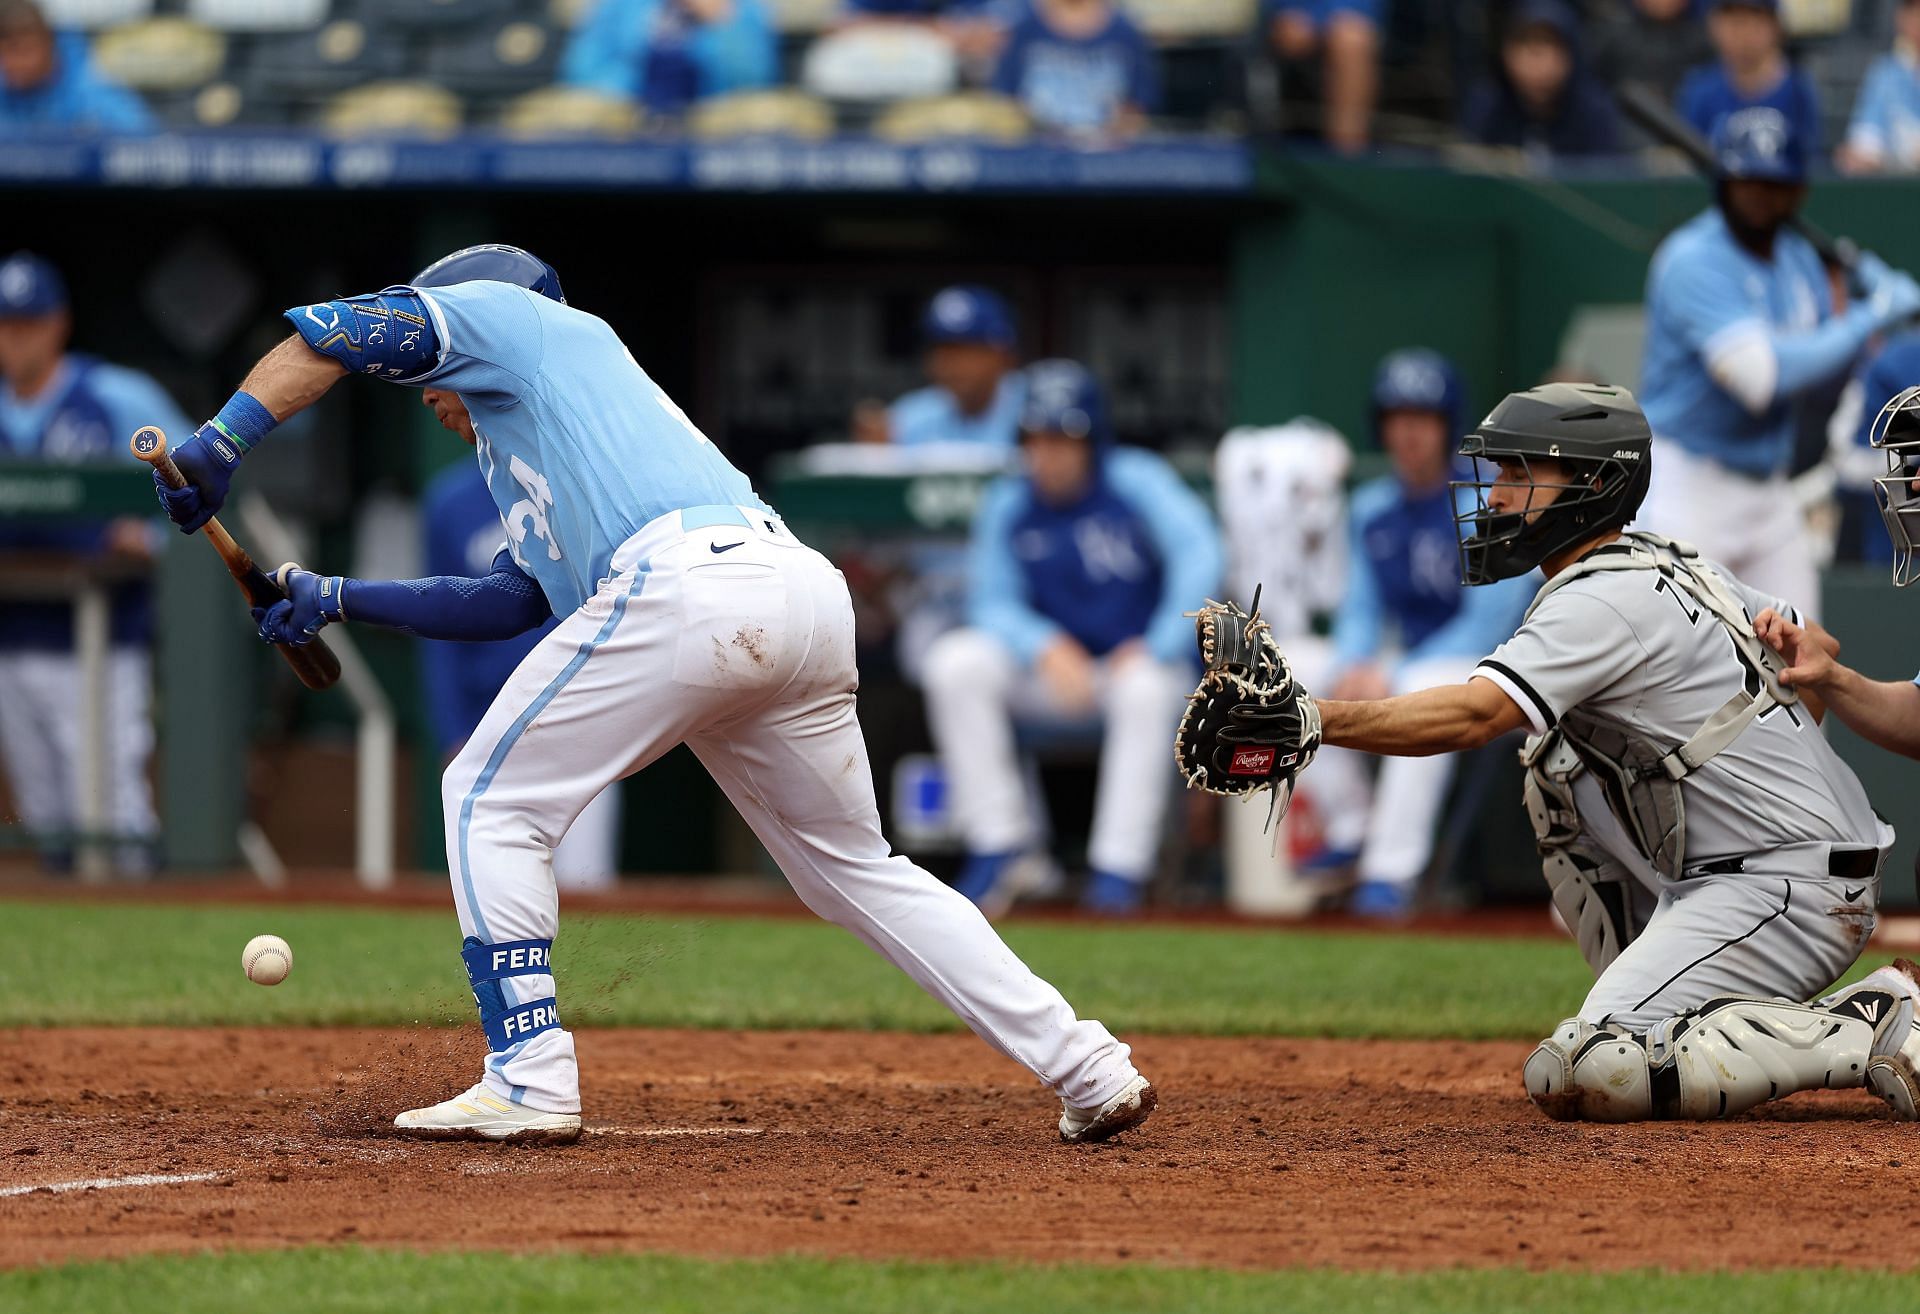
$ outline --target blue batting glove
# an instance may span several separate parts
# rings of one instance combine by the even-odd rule
[[[323,576],[307,571],[293,563],[286,563],[272,576],[288,596],[270,607],[252,609],[259,637],[265,642],[298,646],[308,643],[329,623],[344,620],[343,599],[345,578],[341,576]]]
[[[153,476],[158,498],[168,517],[185,533],[193,533],[205,525],[223,506],[233,473],[243,457],[243,448],[215,428],[211,422],[200,427],[194,435],[172,452],[173,463],[187,482],[185,487],[178,489],[169,488],[156,468]]]

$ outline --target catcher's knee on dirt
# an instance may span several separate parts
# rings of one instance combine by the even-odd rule
[[[1688,1013],[1657,1024],[1643,1036],[1570,1018],[1536,1048],[1525,1063],[1524,1078],[1530,1097],[1549,1117],[1620,1122],[1650,1118],[1705,1120],[1735,1116],[1769,1100],[1803,1090],[1863,1086],[1869,1061],[1878,1052],[1897,1053],[1913,1027],[1914,1005],[1910,998],[1867,987],[1855,987],[1819,1005],[1736,998],[1715,999]]]
[[[1647,1050],[1638,1036],[1624,1030],[1594,1025],[1577,1018],[1566,1020],[1528,1056],[1522,1071],[1528,1095],[1541,1110],[1554,1119],[1618,1122],[1655,1118],[1651,1072]]]

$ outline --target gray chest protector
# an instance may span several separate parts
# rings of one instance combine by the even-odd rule
[[[1731,744],[1750,723],[1773,708],[1797,702],[1797,694],[1779,683],[1780,659],[1753,633],[1752,619],[1722,578],[1700,561],[1697,549],[1647,532],[1633,532],[1622,537],[1629,550],[1593,554],[1554,577],[1537,594],[1526,615],[1530,616],[1553,591],[1594,573],[1617,570],[1657,570],[1666,586],[1724,626],[1748,675],[1740,688],[1680,746],[1660,743],[1638,727],[1570,709],[1549,732],[1529,739],[1520,754],[1526,770],[1525,801],[1554,901],[1596,973],[1602,970],[1639,929],[1620,911],[1633,902],[1601,886],[1627,879],[1627,871],[1582,837],[1585,830],[1575,802],[1574,783],[1583,772],[1591,774],[1616,818],[1648,865],[1665,879],[1679,880],[1686,866],[1685,805],[1681,782]]]

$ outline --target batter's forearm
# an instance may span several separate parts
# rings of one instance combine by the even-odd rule
[[[1877,746],[1910,757],[1920,758],[1920,687],[1908,681],[1877,682],[1844,665],[1836,665],[1834,677],[1821,683],[1818,695],[1838,720]]]
[[[1479,748],[1523,721],[1507,696],[1488,685],[1492,698],[1469,685],[1446,686],[1380,700],[1356,702],[1317,700],[1322,720],[1323,743],[1391,756],[1427,756]],[[1503,716],[1495,699],[1513,713]]]
[[[298,334],[290,336],[262,357],[248,374],[240,389],[265,407],[276,421],[283,421],[316,402],[347,373],[345,365],[313,350]]]

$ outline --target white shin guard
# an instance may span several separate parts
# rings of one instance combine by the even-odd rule
[[[1657,1118],[1705,1120],[1738,1115],[1770,1099],[1808,1089],[1861,1087],[1872,1057],[1896,1055],[1915,1041],[1913,998],[1863,982],[1815,1004],[1736,998],[1715,999],[1688,1013],[1656,1025],[1643,1037],[1570,1018],[1538,1045],[1525,1063],[1524,1080],[1531,1099],[1549,1116],[1563,1120],[1624,1121]]]

